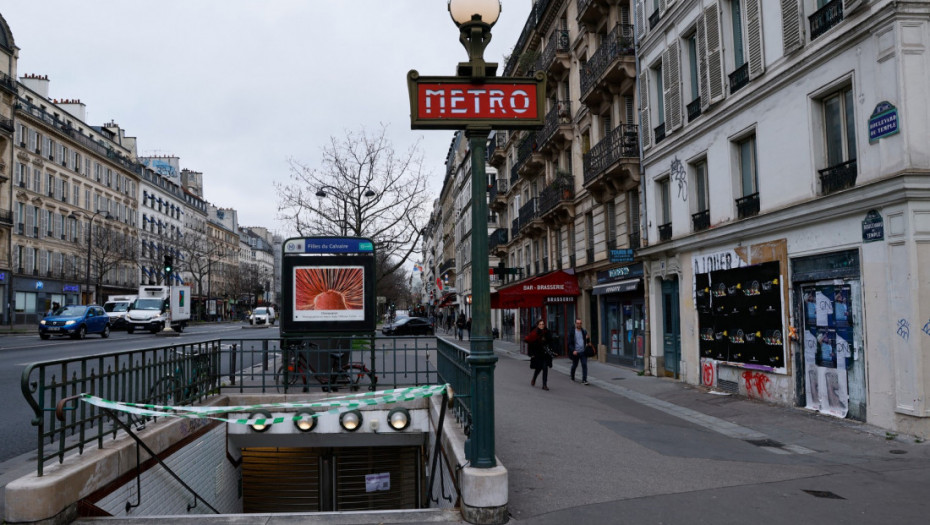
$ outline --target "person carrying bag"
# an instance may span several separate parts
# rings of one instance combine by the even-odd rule
[[[530,357],[530,368],[534,370],[531,382],[531,386],[535,386],[537,377],[542,373],[543,384],[542,389],[548,391],[548,368],[552,367],[552,356],[549,350],[552,340],[550,332],[546,329],[544,320],[540,319],[537,323],[537,326],[523,339],[528,345],[528,354]]]
[[[575,373],[580,361],[582,371],[582,384],[588,385],[587,376],[588,370],[587,363],[587,359],[596,355],[596,351],[591,343],[587,333],[582,326],[583,323],[581,319],[576,319],[575,323],[575,327],[572,333],[570,356],[572,360],[572,365],[570,371],[571,380],[575,382]]]

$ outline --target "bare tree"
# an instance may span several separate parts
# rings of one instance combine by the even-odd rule
[[[138,259],[136,252],[136,238],[129,231],[104,225],[96,224],[90,241],[89,262],[90,268],[86,269],[90,272],[87,277],[94,290],[94,297],[97,302],[102,302],[100,295],[101,281],[108,276],[116,281],[120,267],[134,267]],[[90,228],[86,228],[87,235],[91,235]]]
[[[414,252],[419,242],[429,196],[426,190],[428,174],[424,172],[422,155],[418,143],[402,154],[396,152],[386,134],[386,126],[382,125],[377,132],[369,133],[363,129],[358,132],[346,131],[342,138],[330,137],[330,142],[322,149],[323,157],[320,169],[311,168],[295,160],[290,160],[291,174],[289,183],[275,183],[279,198],[278,210],[280,218],[292,224],[300,236],[350,236],[372,238],[378,253],[387,264],[378,264],[378,281],[402,268]]]
[[[211,282],[221,269],[220,261],[227,256],[226,247],[220,243],[210,240],[204,231],[189,230],[178,242],[180,251],[184,254],[184,258],[179,265],[176,258],[175,263],[179,271],[185,271],[191,274],[193,281],[192,293],[203,301],[210,299],[209,295],[215,295],[222,290],[211,290]],[[200,302],[199,307],[199,316],[203,317],[205,313],[206,302]]]

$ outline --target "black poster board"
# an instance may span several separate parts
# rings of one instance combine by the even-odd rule
[[[782,314],[782,293],[779,262],[775,261],[752,266],[710,272],[695,275],[695,298],[699,324],[699,344],[701,357],[774,369],[785,368]]]

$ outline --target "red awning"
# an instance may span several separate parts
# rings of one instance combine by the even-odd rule
[[[491,294],[491,307],[496,309],[515,308],[530,308],[543,306],[547,297],[570,297],[580,295],[577,279],[575,275],[562,270],[558,270],[500,289],[496,292]]]
[[[437,307],[442,308],[456,303],[456,299],[457,297],[455,293],[449,293],[444,296],[439,302]]]

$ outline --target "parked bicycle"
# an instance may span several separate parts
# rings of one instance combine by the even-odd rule
[[[212,373],[211,359],[212,354],[208,352],[186,352],[180,349],[172,349],[171,353],[175,355],[174,363],[175,367],[172,373],[161,378],[153,385],[149,392],[149,403],[169,406],[185,404],[213,389],[216,375]],[[190,373],[188,377],[185,371],[185,365],[189,363]]]
[[[275,372],[275,384],[278,392],[285,393],[295,389],[298,383],[301,383],[303,392],[307,392],[313,380],[322,385],[323,392],[335,392],[342,387],[347,387],[352,391],[366,390],[375,391],[378,377],[363,362],[344,362],[350,355],[350,350],[321,350],[317,344],[305,341],[296,343],[282,345],[283,349],[282,363]],[[352,340],[352,350],[367,350],[370,346],[370,340]],[[319,363],[329,360],[329,369],[320,373],[312,362]]]

